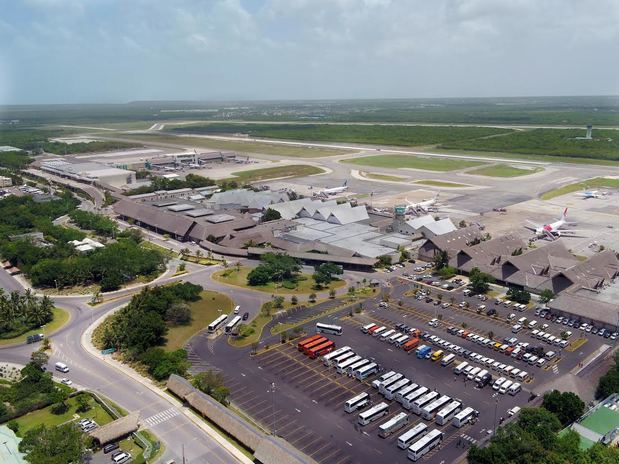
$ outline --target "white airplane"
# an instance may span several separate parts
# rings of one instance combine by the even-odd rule
[[[525,225],[524,227],[534,232],[538,238],[548,238],[551,240],[555,240],[563,234],[577,233],[579,231],[568,229],[564,229],[565,226],[574,224],[567,221],[567,214],[568,208],[565,208],[560,218],[556,221],[548,224],[542,225],[537,224],[527,221],[530,225]]]
[[[583,199],[597,198],[603,198],[608,194],[605,192],[600,192],[597,190],[584,190],[583,192],[579,192],[575,195]]]
[[[347,179],[343,184],[342,186],[325,189],[321,191],[320,190],[320,194],[331,195],[335,195],[341,193],[342,193],[348,190],[347,181]]]
[[[433,198],[427,199],[417,203],[412,203],[406,199],[408,204],[406,209],[406,213],[413,213],[415,214],[421,211],[422,212],[426,213],[439,202],[438,201],[440,193],[436,193],[436,194]]]

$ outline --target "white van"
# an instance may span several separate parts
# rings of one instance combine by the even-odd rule
[[[521,384],[519,383],[514,383],[509,387],[508,392],[510,395],[514,396],[520,392],[521,390]]]
[[[521,371],[517,376],[517,380],[521,382],[523,382],[527,380],[529,376],[529,374],[525,371]]]
[[[521,324],[517,324],[513,326],[512,327],[512,333],[518,333],[522,330],[522,326]]]
[[[545,354],[545,358],[549,360],[553,359],[556,355],[557,354],[553,351],[549,351]]]
[[[481,370],[481,368],[477,367],[475,367],[468,373],[467,378],[469,380],[473,380]]]
[[[533,320],[528,323],[528,327],[529,329],[533,329],[537,326],[538,322],[535,320]]]
[[[500,377],[500,378],[496,380],[492,386],[493,390],[498,391],[503,384],[507,379],[504,377]]]
[[[457,365],[453,370],[454,374],[458,375],[462,373],[468,366],[469,368],[469,363],[465,361]]]
[[[516,368],[514,368],[509,374],[511,377],[516,378],[518,378],[517,377],[521,371],[520,369]]]
[[[510,388],[513,384],[514,383],[510,380],[506,380],[500,387],[499,389],[499,393],[503,394],[507,393]]]
[[[67,373],[69,372],[69,367],[65,364],[61,362],[57,362],[55,365],[55,369],[60,372]]]
[[[450,354],[442,358],[441,362],[441,366],[446,366],[453,362],[455,358],[455,354]]]

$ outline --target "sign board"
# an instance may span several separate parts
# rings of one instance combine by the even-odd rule
[[[114,348],[108,348],[110,349],[105,349],[100,352],[104,355],[113,353],[117,350]]]

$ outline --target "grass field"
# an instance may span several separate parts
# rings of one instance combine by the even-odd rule
[[[314,282],[309,274],[300,274],[298,280],[294,289],[284,287],[279,283],[270,283],[266,285],[258,286],[249,286],[247,283],[247,276],[252,269],[241,266],[239,270],[235,267],[215,272],[212,276],[212,278],[225,284],[237,286],[274,294],[291,295],[308,294],[318,292],[313,289]],[[345,285],[344,280],[337,280],[332,282],[328,288],[321,290],[322,291],[339,288]]]
[[[326,171],[318,167],[309,165],[286,165],[280,166],[233,172],[232,175],[241,182],[246,183],[261,181],[278,178],[291,177],[299,177],[325,173]]]
[[[582,182],[571,184],[551,190],[542,194],[541,197],[542,200],[549,200],[562,195],[575,192],[586,189],[601,188],[619,188],[619,179],[614,179],[599,177],[595,178],[589,179]]]
[[[231,299],[223,294],[206,290],[201,293],[202,300],[190,303],[192,317],[192,321],[190,325],[179,326],[170,328],[166,337],[168,341],[164,347],[168,351],[173,351],[184,347],[188,340],[200,331],[208,326],[208,324],[222,314],[229,314],[233,308],[233,303]]]
[[[359,173],[364,177],[371,179],[388,181],[395,182],[403,182],[407,181],[407,178],[405,177],[390,175],[385,174],[373,173],[363,171]]]
[[[53,311],[53,320],[43,327],[31,330],[13,338],[7,339],[0,339],[0,346],[5,346],[24,343],[29,335],[41,333],[48,337],[65,325],[70,319],[70,313],[61,308],[55,307]]]
[[[496,177],[518,177],[533,174],[542,171],[543,168],[536,167],[538,168],[528,169],[519,168],[506,164],[497,164],[469,171],[466,173],[469,174]]]
[[[434,157],[425,157],[410,155],[392,155],[386,154],[384,155],[377,155],[360,157],[341,160],[342,163],[365,166],[381,167],[394,169],[405,168],[444,172],[479,166],[484,163],[462,159]]]
[[[413,182],[416,184],[431,186],[439,187],[452,188],[456,188],[469,187],[468,185],[464,184],[450,182],[446,181],[442,181],[429,179],[420,180]]]
[[[265,316],[264,314],[260,313],[255,319],[251,321],[249,325],[254,328],[254,333],[244,338],[240,338],[228,337],[228,343],[233,346],[238,347],[243,347],[251,345],[251,344],[259,341],[266,323],[267,324],[272,320],[273,316]]]

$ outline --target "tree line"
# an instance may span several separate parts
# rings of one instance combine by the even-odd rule
[[[3,289],[0,289],[0,338],[12,338],[22,334],[32,329],[38,328],[47,323],[52,321],[54,305],[53,301],[47,296],[39,298],[34,295],[29,288],[22,294],[16,291],[6,294]]]
[[[95,231],[99,236],[112,237],[118,233],[118,227],[115,221],[104,216],[86,211],[76,209],[69,214],[69,216],[74,223],[81,229]]]

